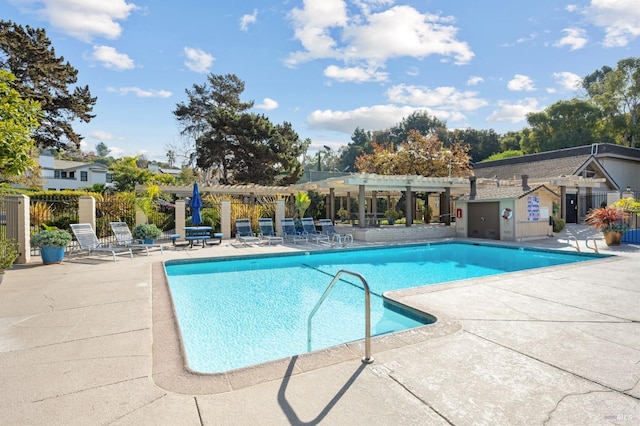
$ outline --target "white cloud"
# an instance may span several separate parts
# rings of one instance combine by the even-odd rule
[[[589,39],[584,35],[586,34],[585,30],[578,28],[566,28],[561,31],[566,35],[556,42],[553,46],[557,47],[561,47],[568,46],[572,51],[580,49],[584,47],[587,43]]]
[[[565,6],[567,7],[564,9],[569,12],[574,12],[578,10],[578,6],[574,4],[573,4]]]
[[[133,69],[135,66],[134,61],[127,55],[119,52],[113,47],[101,45],[93,46],[93,52],[92,59],[101,62],[106,68],[110,68],[118,70],[126,70]]]
[[[255,105],[255,108],[269,111],[278,108],[279,105],[278,102],[270,98],[265,98],[261,104]]]
[[[395,103],[411,105],[417,107],[428,107],[455,112],[476,110],[487,105],[487,101],[477,97],[478,92],[470,91],[461,92],[452,87],[439,87],[432,90],[427,87],[403,85],[397,85],[390,88],[386,93],[389,100]]]
[[[570,90],[580,89],[582,83],[582,79],[579,75],[569,72],[560,72],[552,74],[558,85],[565,89]]]
[[[240,20],[240,29],[243,31],[247,31],[250,24],[255,24],[257,21],[258,10],[254,8],[253,14],[250,15],[248,14],[243,15]]]
[[[185,66],[192,71],[200,73],[207,73],[214,60],[214,57],[200,49],[185,47],[184,52],[187,58],[185,61]]]
[[[388,1],[362,1],[356,2],[365,13],[361,15],[353,14],[350,17],[344,0],[310,1],[306,0],[302,9],[294,8],[289,15],[295,31],[295,38],[299,40],[304,50],[291,53],[285,62],[289,66],[295,66],[305,62],[321,58],[341,60],[348,64],[363,63],[360,68],[382,67],[386,61],[392,58],[406,56],[420,59],[432,55],[440,55],[454,60],[458,64],[468,63],[474,55],[467,43],[456,39],[458,28],[451,25],[454,18],[432,14],[422,13],[410,6],[395,6],[377,13],[370,13],[370,7],[379,8],[392,3]]]
[[[144,90],[137,87],[124,87],[118,88],[108,87],[107,91],[114,93],[117,93],[122,96],[125,96],[131,93],[138,97],[143,98],[148,98],[152,97],[159,98],[167,98],[172,96],[172,92],[164,90]]]
[[[526,121],[526,114],[540,111],[544,109],[538,105],[538,101],[533,98],[528,98],[514,103],[510,103],[506,101],[502,101],[498,102],[499,109],[493,112],[486,120],[490,122],[510,122],[514,123]]]
[[[606,47],[620,47],[625,46],[632,40],[640,35],[640,8],[637,0],[591,0],[591,4],[586,10],[586,16],[595,25],[601,27],[605,30],[605,38],[602,44]]]
[[[95,37],[102,37],[110,39],[115,39],[121,35],[122,29],[118,22],[126,19],[130,13],[138,8],[134,3],[128,3],[124,0],[9,0],[13,3],[21,5],[33,5],[33,9],[28,11],[47,21],[54,27],[64,33],[87,42],[91,41]]]
[[[528,76],[516,74],[513,79],[508,82],[507,86],[509,90],[514,91],[532,91],[536,90],[532,80]]]
[[[350,67],[342,68],[334,65],[330,65],[325,69],[324,74],[327,77],[342,82],[355,82],[359,83],[364,82],[373,82],[386,81],[388,77],[388,73],[379,72],[375,69],[367,69],[359,67]]]
[[[310,126],[314,128],[329,130],[350,134],[358,127],[366,129],[383,129],[391,127],[418,109],[409,106],[381,105],[376,105],[369,107],[363,107],[348,111],[317,110],[312,112],[307,119]]]
[[[471,76],[467,81],[467,85],[470,86],[474,86],[485,81],[484,78],[477,76]]]
[[[99,139],[104,141],[107,140],[111,140],[115,139],[115,137],[112,133],[105,131],[99,130],[98,130],[91,132],[91,134],[90,135],[94,138]]]

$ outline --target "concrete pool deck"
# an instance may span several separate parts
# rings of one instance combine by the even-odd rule
[[[347,355],[338,354],[331,365],[319,366],[304,355],[270,365],[281,377],[274,379],[259,368],[240,376],[225,376],[221,393],[214,393],[182,368],[177,340],[164,332],[173,325],[169,305],[157,298],[156,283],[161,260],[277,252],[283,250],[308,250],[312,245],[235,248],[226,241],[220,246],[152,252],[150,256],[136,255],[133,260],[121,256],[115,263],[108,257],[73,257],[58,265],[43,266],[37,261],[8,270],[0,289],[0,425],[75,424],[141,425],[274,424],[400,425],[537,424],[566,425],[609,424],[632,425],[640,423],[640,244],[608,248],[600,237],[599,250],[617,257],[396,292],[395,298],[439,317],[439,330],[373,340],[373,365],[359,362],[361,345],[354,344]],[[571,226],[556,237],[518,245],[566,249],[567,232],[581,240],[582,251],[589,228]]]

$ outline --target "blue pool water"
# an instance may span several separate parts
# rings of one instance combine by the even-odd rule
[[[596,256],[573,253],[527,250],[461,243],[440,243],[382,248],[357,249],[234,258],[222,258],[193,261],[167,261],[165,267],[189,367],[197,372],[212,373],[225,371],[307,352],[307,318],[336,273],[343,268],[365,276],[371,290],[371,335],[378,335],[420,326],[431,321],[429,317],[406,311],[384,301],[382,294],[386,291],[588,260]],[[357,279],[346,275],[336,286],[313,318],[311,351],[361,339],[365,336],[363,288]]]

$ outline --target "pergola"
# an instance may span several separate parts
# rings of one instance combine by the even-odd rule
[[[328,197],[328,205],[327,212],[330,217],[335,217],[336,197],[346,197],[349,204],[351,197],[357,193],[358,203],[358,227],[366,227],[366,220],[367,214],[376,215],[376,199],[381,196],[386,196],[406,192],[406,209],[407,215],[406,226],[413,224],[414,202],[413,193],[419,192],[436,193],[440,194],[442,215],[445,223],[450,225],[450,200],[452,196],[458,196],[469,191],[469,182],[468,178],[452,177],[427,177],[416,175],[384,175],[360,173],[337,177],[315,182],[310,182],[296,186],[304,190],[313,190]],[[371,193],[370,211],[367,213],[367,192]],[[351,206],[347,203],[347,211]]]

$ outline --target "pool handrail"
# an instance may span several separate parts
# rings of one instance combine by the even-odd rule
[[[327,297],[334,286],[338,282],[339,278],[342,274],[346,274],[351,275],[357,278],[362,282],[365,295],[365,355],[361,360],[363,363],[368,364],[373,363],[374,359],[371,355],[370,340],[370,293],[369,286],[365,278],[361,274],[346,270],[339,270],[336,274],[319,300],[309,315],[307,323],[308,329],[308,343],[307,347],[309,352],[311,351],[311,322],[313,317],[321,305]]]

